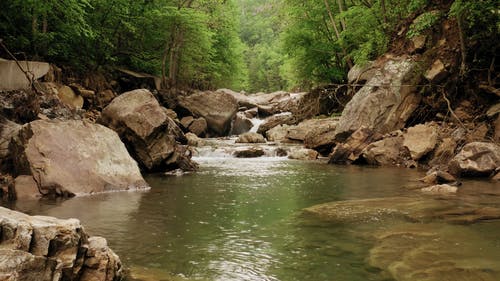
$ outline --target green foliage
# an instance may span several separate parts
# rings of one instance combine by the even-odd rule
[[[434,26],[442,17],[443,16],[441,12],[437,11],[431,11],[422,14],[414,20],[407,33],[407,38],[412,38],[419,35],[424,31]]]
[[[81,1],[75,0],[59,1],[55,0],[45,1],[35,1],[3,0],[0,12],[0,33],[8,45],[18,52],[23,52],[27,56],[31,55],[35,58],[47,57],[63,61],[70,61],[73,54],[78,52],[78,47],[75,43],[74,38],[81,38],[80,42],[92,38],[93,34],[92,29],[87,23],[85,19],[90,3],[86,0]]]
[[[164,73],[180,85],[202,87],[220,87],[230,85],[236,88],[245,86],[245,69],[242,58],[244,49],[239,38],[238,11],[232,0],[198,0],[190,1],[170,0],[166,1],[154,0],[143,1],[127,0],[52,0],[40,1],[2,0],[2,9],[0,9],[0,33],[8,46],[16,52],[24,52],[28,58],[42,59],[70,66],[83,72],[92,71],[103,66],[120,66],[160,75]],[[168,73],[171,68],[176,73]],[[176,67],[170,68],[173,63]]]
[[[451,6],[449,13],[449,17],[463,22],[463,26],[468,56],[475,59],[466,63],[473,64],[475,68],[488,68],[492,59],[498,56],[498,50],[500,34],[499,35],[500,21],[500,16],[498,2],[497,0],[485,0],[477,1],[455,0]]]
[[[248,70],[247,75],[247,91],[251,92],[270,91],[274,91],[284,89],[285,85],[285,81],[280,73],[280,68],[283,63],[283,57],[279,40],[279,34],[281,31],[282,20],[281,13],[282,4],[280,0],[255,0],[249,1],[239,0],[239,7],[241,11],[241,31],[240,35],[241,39],[245,45],[244,62]]]
[[[361,6],[354,6],[342,14],[346,19],[349,24],[349,28],[343,31],[340,43],[346,47],[349,51],[349,56],[353,59],[355,64],[365,64],[366,62],[375,58],[386,51],[389,38],[385,32],[378,16],[380,12],[376,9],[372,9]]]
[[[407,8],[407,10],[409,14],[417,12],[424,8],[428,4],[429,0],[412,0],[408,3]]]
[[[407,19],[419,15],[406,34],[409,39],[431,28],[444,16],[441,12],[429,11],[434,6],[441,9],[446,1],[414,0],[374,0],[364,1],[324,0],[310,1],[294,0],[46,0],[2,0],[0,11],[0,34],[5,43],[22,58],[46,60],[71,67],[82,72],[118,66],[163,76],[167,86],[188,86],[202,89],[225,87],[253,92],[287,89],[306,89],[323,83],[344,82],[351,64],[362,64],[377,57],[386,51],[391,37],[399,31]],[[482,68],[488,67],[497,51],[500,25],[497,0],[454,0],[448,15],[462,23],[470,63]]]

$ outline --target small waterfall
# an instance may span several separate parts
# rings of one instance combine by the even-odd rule
[[[278,145],[274,143],[260,144],[243,144],[235,143],[236,138],[228,138],[226,139],[205,139],[205,145],[200,147],[196,147],[193,156],[195,161],[206,160],[210,160],[235,158],[234,154],[239,151],[243,151],[255,149],[264,152],[261,157],[247,159],[262,159],[258,161],[271,158],[277,159],[286,157],[291,148],[297,145],[288,144]]]
[[[256,133],[259,127],[264,121],[264,119],[254,118],[252,120],[251,118],[251,123],[252,121],[253,126],[250,131],[251,132]]]

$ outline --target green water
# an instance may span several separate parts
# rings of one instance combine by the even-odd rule
[[[44,201],[28,203],[18,203],[15,208],[34,214],[42,214],[64,218],[75,217],[81,220],[90,234],[104,236],[136,278],[147,280],[279,280],[284,281],[361,280],[391,280],[378,269],[368,265],[367,256],[374,242],[369,235],[382,225],[376,223],[355,225],[329,224],[304,216],[300,210],[316,204],[340,200],[407,195],[408,189],[404,187],[423,175],[417,171],[393,168],[345,167],[327,165],[323,163],[294,161],[278,158],[243,159],[225,158],[200,158],[201,172],[180,177],[151,176],[145,177],[152,187],[152,191],[116,193],[77,198],[66,201]],[[497,247],[500,254],[500,235],[491,235],[492,230],[499,234],[500,226],[497,222],[465,227],[474,231],[487,233],[487,247]]]

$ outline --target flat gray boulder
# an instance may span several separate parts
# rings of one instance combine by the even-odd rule
[[[346,105],[335,131],[337,140],[342,141],[348,138],[353,132],[362,127],[368,128],[382,134],[388,133],[403,128],[407,120],[418,106],[421,98],[414,85],[419,83],[422,75],[417,73],[417,64],[410,59],[400,58],[392,58],[384,62],[378,69],[374,75],[354,96],[350,102]]]
[[[139,189],[145,189],[149,188],[142,176],[136,163],[129,154],[121,140],[115,132],[103,126],[85,121],[75,121],[38,120],[27,124],[12,139],[10,146],[15,171],[17,175],[28,175],[33,177],[41,195],[60,196],[66,197],[104,192]]]
[[[187,96],[179,98],[179,106],[187,110],[195,117],[202,117],[207,121],[208,127],[212,132],[219,136],[224,136],[228,134],[231,128],[231,123],[238,110],[238,102],[234,96],[225,92],[212,92],[208,91],[206,92],[200,92]]]

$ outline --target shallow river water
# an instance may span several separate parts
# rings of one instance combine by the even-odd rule
[[[368,262],[370,250],[374,244],[373,233],[389,225],[404,227],[405,222],[370,222],[351,225],[326,223],[303,214],[302,209],[317,204],[340,200],[396,196],[404,195],[410,192],[405,187],[421,176],[419,172],[407,169],[334,166],[319,162],[304,162],[275,157],[240,159],[228,157],[201,157],[196,159],[201,165],[200,172],[183,176],[147,176],[146,180],[153,188],[147,192],[125,192],[77,198],[65,201],[44,201],[29,203],[18,203],[15,208],[33,214],[40,214],[66,218],[74,217],[80,219],[91,235],[104,236],[136,280],[279,280],[283,281],[362,280],[393,280],[391,276]],[[477,257],[465,256],[465,262],[480,260],[483,269],[497,275],[494,263],[500,263],[500,223],[488,222],[464,226],[439,223],[428,224],[439,229],[442,233],[457,233],[457,241],[452,241],[456,247],[467,247],[478,251]],[[490,188],[494,188],[490,183],[472,183]]]

